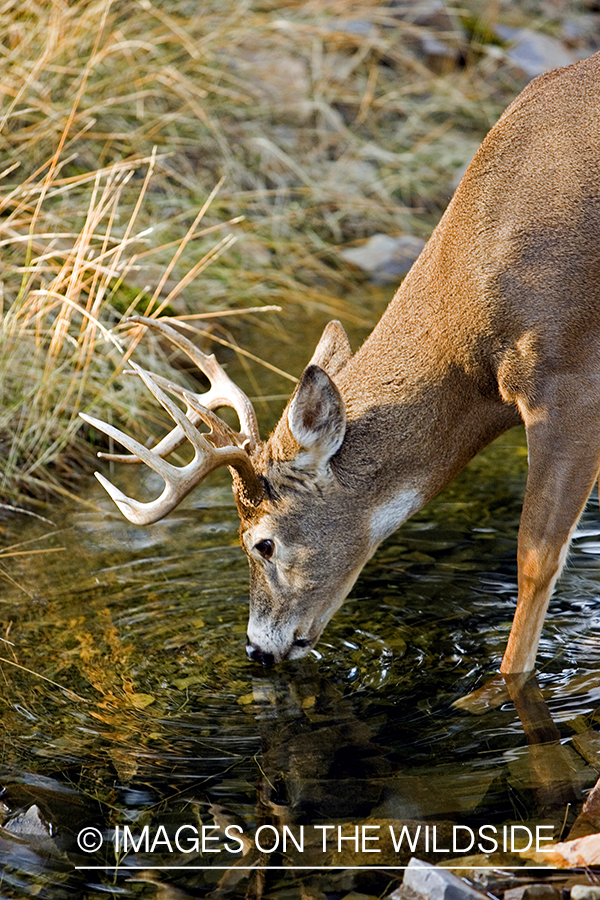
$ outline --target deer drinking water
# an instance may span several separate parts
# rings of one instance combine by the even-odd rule
[[[330,323],[271,437],[262,444],[251,403],[217,365],[167,324],[139,317],[135,320],[160,331],[195,361],[213,385],[206,394],[193,394],[164,379],[135,368],[177,424],[151,451],[112,427],[84,415],[85,419],[121,443],[134,456],[106,457],[146,463],[167,483],[159,499],[139,504],[97,475],[126,517],[142,525],[162,518],[215,467],[230,466],[241,523],[241,542],[250,562],[250,610],[247,651],[250,658],[266,664],[307,655],[380,543],[443,488],[482,449],[509,428],[525,423],[530,465],[518,537],[518,604],[501,671],[508,674],[532,671],[546,610],[574,529],[600,470],[600,53],[583,62],[536,78],[513,102],[483,142],[434,233],[365,344],[353,355],[341,324]],[[186,439],[194,446],[194,460],[181,468],[163,459]],[[213,413],[224,404],[237,410],[241,430],[235,433]],[[179,395],[188,405],[185,415],[166,393]],[[200,433],[200,421],[211,429]]]

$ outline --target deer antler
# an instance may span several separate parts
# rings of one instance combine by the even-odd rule
[[[254,409],[251,402],[241,389],[232,381],[220,365],[213,354],[209,355],[205,354],[187,339],[164,321],[140,316],[133,316],[127,321],[149,327],[162,334],[186,354],[209,380],[211,384],[210,390],[202,394],[188,392],[204,409],[215,410],[223,406],[230,406],[237,414],[240,424],[240,432],[236,433],[237,443],[252,452],[260,442],[260,435]],[[160,457],[166,457],[183,443],[186,438],[180,427],[177,426],[157,444],[153,449]],[[160,384],[167,390],[184,399],[184,391],[179,385],[153,374],[154,381]],[[139,463],[138,457],[113,454],[101,454],[103,458],[126,463]],[[186,415],[193,424],[198,424],[202,419],[195,408],[188,405]]]
[[[154,448],[148,448],[111,425],[88,415],[79,414],[84,420],[123,445],[132,455],[98,453],[99,457],[130,463],[144,462],[165,480],[165,489],[156,500],[144,503],[128,497],[98,472],[94,473],[127,519],[136,524],[150,524],[157,521],[177,506],[188,493],[213,470],[225,465],[235,470],[240,479],[245,499],[256,506],[264,496],[264,485],[255,472],[248,454],[260,441],[254,410],[250,401],[239,387],[233,383],[212,355],[206,355],[164,322],[137,316],[130,320],[155,328],[185,352],[211,381],[211,389],[202,395],[187,391],[169,380],[153,374],[131,362],[132,370],[139,375],[151,392],[177,424]],[[186,440],[194,447],[194,460],[182,467],[171,465],[163,459]],[[236,432],[211,411],[225,405],[233,407],[240,421],[240,431]],[[187,406],[185,415],[164,391],[169,391],[184,400]],[[211,432],[201,433],[195,425],[201,422],[209,426]]]

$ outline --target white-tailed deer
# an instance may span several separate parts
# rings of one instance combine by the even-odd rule
[[[547,606],[574,528],[600,470],[600,53],[578,64],[537,77],[508,108],[482,144],[430,240],[369,338],[354,357],[340,323],[330,323],[271,437],[261,444],[252,406],[211,357],[204,356],[171,327],[148,318],[136,320],[160,331],[191,356],[212,383],[210,392],[198,396],[138,369],[140,376],[177,423],[173,431],[150,451],[97,419],[84,418],[117,440],[134,455],[111,458],[145,462],[166,480],[162,496],[149,504],[135,502],[98,476],[127,518],[143,525],[166,515],[209,471],[223,464],[231,467],[241,523],[241,541],[250,561],[250,612],[247,654],[264,664],[306,655],[380,543],[436,494],[485,446],[509,428],[525,422],[529,452],[529,470],[518,540],[519,597],[514,622],[501,669],[505,674],[532,671]],[[187,437],[195,449],[194,461],[184,467],[172,466],[163,459]],[[241,422],[239,433],[224,425],[212,410],[224,405],[234,406]],[[185,416],[165,392],[179,396],[188,404]],[[202,421],[211,428],[207,434],[196,427]]]

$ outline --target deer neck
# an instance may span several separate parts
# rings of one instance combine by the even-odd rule
[[[521,421],[517,408],[500,397],[495,369],[498,349],[481,338],[482,329],[476,329],[461,312],[469,304],[473,318],[473,298],[465,297],[470,285],[461,284],[462,294],[449,299],[430,294],[428,276],[440,260],[434,257],[437,243],[434,236],[433,245],[403,283],[374,332],[336,378],[347,412],[347,428],[345,441],[335,460],[335,472],[340,481],[359,490],[366,503],[373,509],[372,520],[380,523],[373,529],[381,540],[435,495],[487,444]],[[476,344],[470,335],[479,334]]]

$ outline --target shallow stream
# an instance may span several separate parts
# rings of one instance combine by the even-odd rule
[[[53,525],[18,514],[6,514],[0,523],[3,544],[24,554],[0,557],[0,666],[2,714],[0,896],[53,898],[316,897],[343,897],[351,890],[382,897],[398,883],[409,856],[445,863],[458,857],[479,865],[533,865],[532,853],[503,852],[503,826],[521,825],[521,840],[542,824],[556,841],[568,835],[586,793],[600,772],[600,523],[596,497],[591,500],[575,538],[568,566],[552,602],[540,649],[538,683],[545,703],[536,705],[546,732],[545,744],[530,743],[510,698],[476,717],[451,705],[495,674],[508,636],[516,595],[516,536],[526,473],[524,436],[515,430],[479,456],[457,480],[383,546],[364,571],[345,606],[332,620],[312,657],[267,671],[246,660],[247,564],[237,541],[238,520],[226,475],[215,475],[164,521],[144,529],[127,523],[92,479],[85,492],[86,507],[48,509]]]

